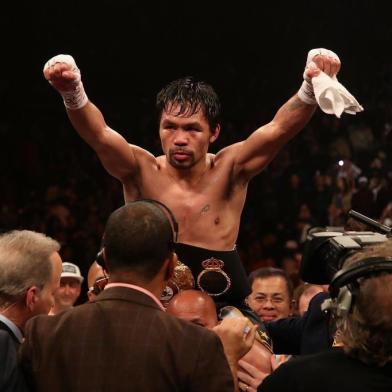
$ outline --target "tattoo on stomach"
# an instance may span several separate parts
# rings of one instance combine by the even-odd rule
[[[210,205],[208,204],[206,205],[201,209],[200,213],[203,214],[209,211],[210,207]]]

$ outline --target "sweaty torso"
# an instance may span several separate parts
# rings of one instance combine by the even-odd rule
[[[234,248],[238,233],[241,213],[245,202],[247,183],[233,180],[232,169],[233,165],[230,160],[224,158],[216,160],[214,154],[208,154],[207,159],[209,163],[200,178],[194,178],[191,182],[185,177],[181,179],[176,178],[169,173],[165,156],[161,156],[145,162],[141,166],[136,180],[123,181],[125,202],[141,198],[155,199],[167,205],[173,212],[179,225],[179,242],[214,250],[230,250]]]

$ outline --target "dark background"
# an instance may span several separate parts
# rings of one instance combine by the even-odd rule
[[[2,5],[0,28],[2,43],[0,66],[0,138],[0,177],[1,229],[26,228],[45,231],[63,243],[63,257],[80,265],[85,273],[97,250],[104,223],[109,213],[122,203],[121,187],[103,169],[90,148],[81,141],[68,122],[61,99],[42,77],[44,62],[56,54],[72,54],[80,68],[88,96],[103,112],[108,123],[131,142],[160,154],[154,107],[155,95],[163,85],[178,77],[193,75],[212,84],[220,96],[223,104],[223,133],[212,151],[248,136],[254,129],[270,121],[276,111],[299,87],[308,50],[319,47],[331,49],[339,55],[343,64],[339,79],[365,107],[365,112],[356,116],[344,115],[340,121],[318,112],[305,131],[287,146],[270,167],[251,183],[241,226],[255,237],[276,228],[293,206],[278,197],[287,174],[293,171],[300,172],[305,185],[316,171],[327,172],[338,158],[350,158],[365,168],[377,152],[390,146],[390,135],[385,129],[391,118],[391,12],[387,2],[355,1],[236,2],[232,4],[221,2],[80,1],[59,2],[39,1]],[[342,137],[350,140],[349,129],[371,126],[373,139],[367,149],[357,150],[351,144],[346,157],[333,150],[333,140]],[[69,222],[61,225],[53,217],[59,204],[66,208]],[[249,242],[241,231],[239,243],[245,250]]]
[[[221,2],[169,2],[95,1],[86,0],[61,2],[18,2],[1,13],[1,25],[3,45],[1,67],[2,100],[5,116],[17,105],[30,110],[43,110],[49,105],[57,106],[54,95],[43,80],[41,71],[46,60],[59,53],[72,53],[83,72],[83,78],[90,96],[120,128],[133,134],[142,130],[132,127],[133,113],[150,112],[156,92],[168,81],[184,75],[195,75],[212,83],[222,98],[227,117],[244,121],[266,122],[282,101],[297,90],[308,50],[315,47],[327,47],[339,54],[343,62],[341,78],[362,101],[366,101],[366,87],[370,79],[375,84],[382,67],[391,65],[391,28],[389,7],[378,1],[348,1],[244,2],[232,4]]]

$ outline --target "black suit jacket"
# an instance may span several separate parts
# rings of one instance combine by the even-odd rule
[[[24,380],[23,376],[20,371],[18,367],[17,360],[17,351],[15,343],[11,335],[8,331],[4,330],[0,330],[0,392],[21,392],[27,390]]]
[[[20,344],[20,343],[18,339],[13,332],[4,322],[0,321],[0,331],[5,331],[9,335],[13,342],[17,350],[19,348]]]
[[[261,385],[258,389],[258,392],[357,392],[390,392],[392,389],[392,363],[390,362],[383,366],[369,365],[364,363],[357,359],[345,354],[342,348],[335,348],[313,355],[306,355],[291,359],[280,366],[274,372],[264,379]]]
[[[323,301],[329,297],[329,293],[318,293],[311,301],[307,312],[301,317],[290,317],[271,322],[265,324],[268,332],[273,342],[273,349],[275,354],[290,354],[294,355],[305,354],[313,354],[331,348],[333,340],[329,326],[329,319],[321,310],[321,305]]]
[[[29,321],[25,329],[26,338],[21,347],[21,355],[22,363],[37,391],[70,391],[74,392],[133,391],[172,391],[233,391],[233,380],[220,340],[213,332],[174,317],[162,311],[150,297],[138,291],[122,287],[113,287],[103,291],[94,302],[84,304],[55,316],[39,316]]]

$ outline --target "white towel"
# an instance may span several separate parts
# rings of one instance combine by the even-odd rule
[[[312,82],[314,90],[315,97],[321,110],[328,114],[335,114],[339,119],[343,112],[355,115],[356,113],[364,110],[363,108],[355,98],[342,84],[338,82],[336,76],[330,77],[322,71],[318,76],[312,78]]]

